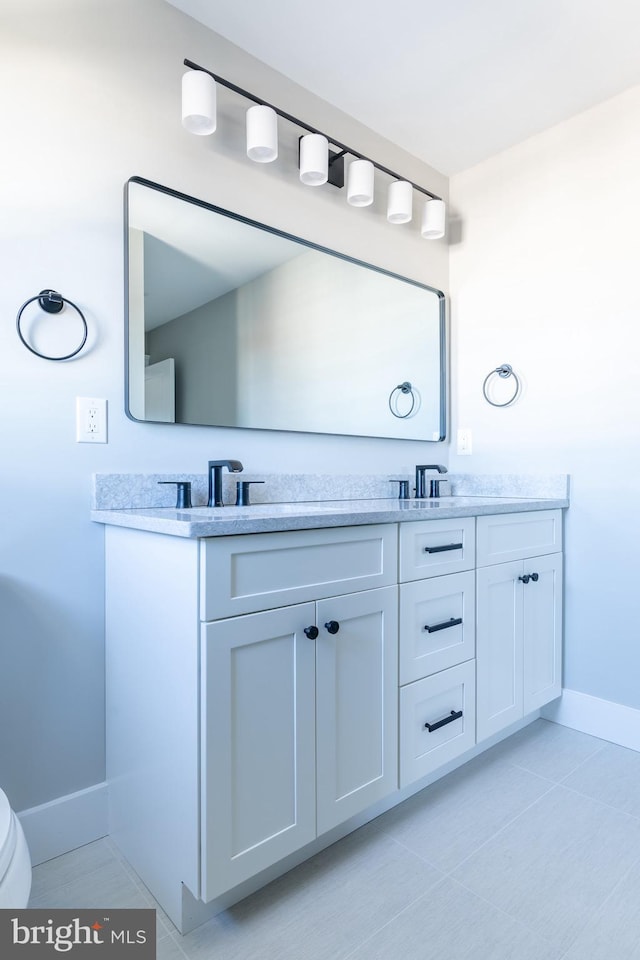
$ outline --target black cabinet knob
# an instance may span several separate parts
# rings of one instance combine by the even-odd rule
[[[530,580],[534,582],[538,582],[539,578],[539,574],[536,572],[530,574],[526,574],[522,576],[519,576],[518,580],[524,583],[524,584],[528,584]]]
[[[304,628],[304,632],[306,636],[310,639],[317,639],[319,632],[318,628],[314,625]]]
[[[330,634],[337,634],[340,628],[340,623],[334,620],[331,620],[324,624],[324,625],[327,630]]]

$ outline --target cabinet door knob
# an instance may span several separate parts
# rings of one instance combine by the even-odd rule
[[[518,580],[524,583],[524,584],[528,584],[530,579],[530,575],[524,575],[518,577]]]
[[[539,579],[539,574],[536,572],[535,572],[531,574],[531,580],[535,582],[537,582]]]
[[[337,634],[340,628],[340,623],[334,620],[330,620],[324,625],[327,630],[330,634]]]
[[[303,631],[308,638],[313,640],[317,638],[319,634],[319,631],[316,625],[306,627]]]

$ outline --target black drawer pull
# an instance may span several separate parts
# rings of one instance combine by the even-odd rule
[[[431,626],[425,624],[424,628],[428,633],[435,632],[451,627],[459,625],[463,623],[462,618],[450,618],[450,620]]]
[[[528,575],[520,576],[517,579],[525,584],[528,584],[530,579],[530,575],[526,574]]]
[[[459,550],[463,548],[463,543],[458,543],[456,544],[452,544],[429,547],[424,547],[424,552],[431,554],[432,553],[438,553],[442,552],[449,551]]]
[[[304,628],[304,632],[306,636],[310,639],[316,639],[320,633],[316,625],[312,625]]]
[[[340,628],[340,623],[334,620],[331,620],[324,624],[324,625],[328,632],[333,635],[338,633]]]
[[[423,725],[428,731],[430,733],[460,718],[464,715],[462,710],[456,712],[452,710],[450,715],[432,724],[427,722]]]
[[[533,582],[537,582],[539,579],[539,574],[536,572],[535,572],[531,574],[531,579]]]

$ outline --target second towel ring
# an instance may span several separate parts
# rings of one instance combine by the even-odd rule
[[[490,372],[485,379],[483,383],[483,394],[486,401],[490,404],[496,407],[504,407],[513,403],[519,394],[521,386],[519,379],[510,364],[503,364]],[[504,402],[500,403],[494,401],[489,398],[487,391],[488,382],[495,374],[504,379],[513,376],[515,383],[515,390],[512,397]]]
[[[86,320],[81,310],[77,305],[54,290],[45,289],[35,296],[30,298],[21,305],[16,320],[16,327],[19,338],[25,347],[35,355],[44,359],[54,361],[61,361],[70,359],[78,354],[85,345],[88,335],[88,328]],[[51,356],[41,353],[28,343],[21,330],[21,319],[26,306],[37,300],[43,311],[52,314],[61,313],[65,303],[72,307],[80,317],[83,327],[83,335],[79,346],[71,352],[62,356]]]
[[[409,381],[405,381],[394,388],[390,393],[388,402],[390,411],[396,418],[403,419],[408,418],[415,409],[416,399],[413,386]],[[398,412],[397,402],[400,394],[410,395],[411,399],[411,403],[409,409],[404,413]]]

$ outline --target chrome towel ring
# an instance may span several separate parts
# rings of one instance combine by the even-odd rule
[[[510,364],[503,364],[490,372],[485,379],[483,383],[483,394],[486,401],[490,404],[496,407],[504,407],[509,405],[514,402],[520,392],[521,386],[520,381]],[[513,377],[515,382],[515,390],[511,398],[501,403],[494,401],[489,398],[487,390],[490,379],[496,374],[501,378]]]
[[[412,384],[408,380],[394,387],[390,394],[388,402],[390,410],[393,416],[401,419],[408,418],[414,410],[416,402],[416,398]],[[398,407],[398,402],[401,395],[410,395],[411,400],[409,408],[405,413],[400,413]]]
[[[19,338],[25,347],[31,352],[37,356],[47,360],[56,361],[67,360],[77,355],[85,345],[88,334],[87,322],[81,310],[77,305],[54,290],[48,289],[40,291],[39,295],[29,298],[20,308],[16,320],[16,327]],[[50,356],[37,351],[25,338],[21,329],[21,320],[25,307],[37,300],[43,311],[52,314],[56,314],[62,312],[65,302],[78,313],[83,325],[83,334],[82,339],[78,347],[70,353],[60,356]]]

